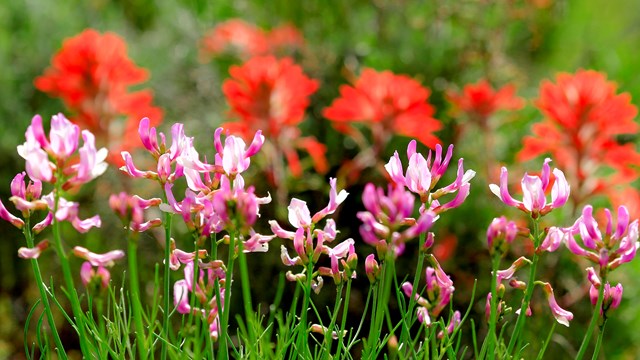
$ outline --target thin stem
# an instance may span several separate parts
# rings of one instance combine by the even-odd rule
[[[538,254],[534,251],[527,285],[522,303],[515,327],[512,334],[507,351],[507,354],[511,354],[514,348],[521,341],[520,336],[526,320],[526,313],[530,303],[535,285],[535,280],[537,265],[539,258]],[[533,230],[532,234],[534,243],[534,249],[538,248],[540,240],[539,226],[538,219],[533,219]]]
[[[248,272],[248,268],[245,254],[243,250],[243,246],[242,241],[238,241],[239,255],[239,262],[241,282],[241,287],[242,291],[245,316],[249,339],[251,346],[255,346],[254,350],[256,350],[258,345],[256,339],[254,325],[255,325],[252,301],[251,297],[250,282]],[[249,354],[251,359],[255,358],[257,351],[254,351]]]
[[[232,230],[229,234],[230,238],[227,268],[225,276],[224,306],[222,310],[222,316],[220,332],[220,344],[218,358],[225,360],[229,358],[227,341],[228,335],[228,323],[230,310],[231,288],[234,267],[235,253],[235,246],[236,234]]]
[[[411,320],[407,323],[407,317],[403,317],[403,324],[400,337],[400,344],[407,344],[411,326],[413,323],[414,316],[413,318],[414,311],[413,310],[416,304],[416,294],[419,287],[418,286],[422,272],[423,263],[424,263],[425,254],[422,250],[425,242],[426,234],[421,232],[419,239],[419,253],[417,266],[415,271],[413,284],[412,291],[406,313],[410,314],[408,318]]]
[[[541,349],[538,354],[537,359],[538,360],[542,360],[544,356],[544,354],[554,332],[557,322],[554,321],[550,331]]]
[[[333,330],[336,323],[342,299],[342,290],[344,286],[344,279],[341,279],[341,283],[337,284],[336,293],[336,297],[330,323],[327,330],[324,335],[325,339],[325,350],[324,348],[322,359],[326,359],[330,358],[331,348],[333,337]]]
[[[384,260],[381,265],[382,282],[378,284],[377,292],[372,309],[372,322],[365,350],[368,358],[375,358],[381,337],[383,323],[386,313],[388,313],[388,304],[390,296],[390,291],[395,271],[395,267],[393,250],[390,246]]]
[[[61,359],[67,359],[66,353],[60,338],[55,324],[53,315],[45,286],[46,286],[43,282],[41,273],[37,259],[33,258],[30,260],[32,268],[40,294],[47,319],[53,335],[56,346],[56,352]],[[28,247],[33,249],[34,245],[33,236],[31,232],[30,217],[25,217],[25,223],[22,230]]]
[[[603,322],[601,326],[600,324],[599,331],[600,329],[599,333],[592,357],[592,360],[596,360],[599,354],[600,348],[603,340],[605,328],[607,320],[606,314],[603,318]]]
[[[89,345],[87,341],[86,329],[84,319],[84,315],[76,290],[70,266],[68,257],[62,244],[60,229],[60,223],[54,215],[52,228],[53,226],[54,247],[58,256],[63,272],[63,276],[67,290],[68,298],[69,298],[76,323],[76,328],[78,333],[81,350],[84,356],[89,357],[91,354],[89,350]],[[61,188],[61,184],[58,180],[54,193],[54,206],[53,213],[56,214],[58,210]]]
[[[312,259],[309,259],[309,263],[307,265],[305,283],[303,289],[304,295],[303,304],[300,310],[300,317],[298,337],[297,339],[298,351],[304,352],[303,358],[310,358],[311,356],[308,341],[307,315],[310,302],[312,282],[313,270],[314,265]]]
[[[487,336],[488,342],[488,352],[489,358],[494,359],[495,357],[495,348],[497,340],[496,333],[496,326],[498,314],[497,313],[497,272],[499,267],[500,261],[500,254],[494,254],[492,264],[491,294],[490,309],[489,328],[489,332]]]
[[[604,289],[606,282],[606,276],[603,276],[600,287],[598,293],[598,297],[589,326],[586,332],[579,350],[578,354],[575,359],[580,360],[584,357],[586,351],[596,325],[599,319],[603,301],[604,299]]]
[[[138,244],[137,233],[128,232],[128,258],[130,291],[133,310],[133,314],[136,330],[135,334],[137,342],[138,353],[141,359],[146,359],[149,353],[147,347],[145,336],[145,328],[142,319],[142,309],[139,283],[137,259],[137,248]]]
[[[171,222],[172,218],[171,213],[165,211],[163,224],[165,231],[164,268],[163,291],[163,323],[162,330],[165,341],[161,341],[162,344],[161,349],[161,359],[166,360],[167,356],[167,344],[169,340],[169,330],[170,328],[169,319],[171,304],[170,261]],[[167,203],[166,195],[163,191],[164,202]]]
[[[350,297],[351,285],[352,281],[348,278],[345,292],[344,303],[342,313],[341,323],[338,335],[338,345],[336,354],[334,358],[336,359],[340,359],[341,351],[344,346],[343,340],[347,317]]]

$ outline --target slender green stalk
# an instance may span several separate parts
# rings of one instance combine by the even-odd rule
[[[300,315],[299,330],[297,340],[298,351],[302,353],[304,358],[310,358],[311,354],[308,342],[308,322],[307,317],[311,294],[311,290],[313,278],[313,262],[310,258],[308,264],[307,264],[305,281],[303,289],[304,295],[302,307],[300,309]]]
[[[343,341],[348,311],[350,297],[351,285],[352,282],[351,279],[348,279],[344,298],[344,302],[340,327],[338,334],[338,345],[336,354],[334,358],[336,359],[340,359],[341,352],[344,345]]]
[[[239,264],[241,280],[241,285],[245,315],[249,339],[251,346],[255,346],[254,350],[256,350],[258,345],[256,338],[254,324],[255,326],[255,320],[251,296],[250,283],[246,258],[246,256],[243,250],[242,241],[238,241],[239,253]],[[257,351],[253,351],[249,353],[251,359],[256,358]]]
[[[542,360],[547,347],[555,330],[555,328],[557,324],[558,323],[554,321],[552,326],[546,339],[541,349],[538,354],[537,359],[538,360]]]
[[[598,357],[601,346],[603,340],[605,328],[607,320],[606,314],[603,319],[603,321],[602,325],[600,325],[599,329],[599,333],[592,357],[592,360],[596,360]]]
[[[424,264],[425,253],[422,251],[426,237],[425,233],[421,233],[419,239],[419,253],[417,266],[415,271],[412,291],[406,313],[411,315],[409,315],[408,319],[411,319],[407,322],[407,317],[403,317],[403,324],[400,337],[400,343],[403,344],[408,343],[409,339],[411,325],[413,324],[414,314],[414,309],[416,302],[415,296],[419,287],[418,286],[422,272],[423,262]]]
[[[322,359],[329,359],[330,357],[332,343],[333,337],[333,330],[337,321],[338,314],[340,310],[340,306],[342,302],[342,292],[344,285],[344,279],[341,279],[341,283],[337,284],[335,301],[331,319],[330,323],[327,330],[324,335],[325,341],[325,345],[322,354]]]
[[[579,349],[578,354],[575,359],[580,360],[584,357],[586,351],[596,325],[600,317],[600,312],[602,308],[602,304],[604,300],[604,289],[606,282],[606,276],[601,276],[603,277],[601,283],[598,294],[598,298],[596,304],[594,308],[592,317],[586,333],[584,337],[581,345]]]
[[[140,359],[146,359],[149,354],[147,347],[145,336],[145,329],[142,318],[142,310],[137,261],[138,234],[133,232],[128,231],[128,256],[129,278],[132,309],[136,329],[135,334],[137,342],[137,348]]]
[[[385,314],[388,313],[388,304],[395,271],[395,267],[393,250],[390,246],[384,260],[381,265],[381,277],[382,281],[377,285],[377,294],[375,294],[374,305],[372,308],[372,321],[365,349],[366,358],[375,358],[379,348]]]
[[[37,259],[34,258],[30,260],[32,268],[40,294],[47,319],[50,328],[56,345],[56,351],[60,359],[67,359],[66,353],[60,338],[55,324],[53,315],[45,286],[43,282],[41,273]],[[33,249],[34,245],[33,236],[31,232],[30,217],[25,217],[25,223],[22,230],[28,247]]]
[[[167,343],[169,340],[169,328],[170,330],[169,318],[171,306],[170,260],[171,223],[172,219],[171,213],[165,211],[163,224],[165,231],[164,268],[163,295],[163,315],[162,330],[165,341],[162,341],[161,352],[161,359],[166,360],[167,356]],[[166,195],[163,191],[164,202],[167,203]]]
[[[222,316],[219,334],[220,334],[220,344],[218,354],[218,358],[225,360],[229,358],[228,347],[228,327],[231,299],[231,287],[234,267],[235,253],[235,243],[236,239],[235,232],[232,231],[229,235],[230,237],[229,249],[227,266],[227,270],[225,276],[224,306],[222,310]]]
[[[53,228],[54,246],[62,268],[64,281],[67,288],[67,292],[75,319],[75,323],[79,338],[80,345],[82,353],[86,358],[92,355],[89,349],[89,345],[84,319],[84,315],[76,290],[68,258],[63,246],[60,231],[60,222],[53,215]],[[57,181],[54,193],[54,208],[52,212],[56,214],[58,210],[61,188],[61,182]]]
[[[507,350],[507,354],[511,354],[515,347],[521,342],[520,336],[527,317],[526,313],[530,303],[535,285],[535,277],[539,258],[538,254],[534,252],[530,269],[529,278],[520,310]],[[538,219],[533,219],[533,230],[532,235],[534,243],[534,248],[538,248],[540,240],[539,226]]]
[[[497,341],[496,332],[496,326],[498,314],[497,313],[497,272],[499,267],[500,261],[500,254],[493,254],[492,265],[491,293],[490,309],[489,328],[489,333],[487,334],[488,348],[487,346],[489,358],[494,359],[495,357],[495,349]]]

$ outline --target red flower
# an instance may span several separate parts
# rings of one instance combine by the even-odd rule
[[[370,125],[374,133],[374,143],[383,147],[393,134],[398,134],[414,138],[433,149],[439,140],[433,133],[442,128],[442,124],[432,117],[434,109],[427,101],[430,91],[419,84],[416,80],[404,75],[396,75],[389,71],[378,72],[372,69],[364,69],[359,79],[355,82],[354,86],[344,85],[340,87],[341,97],[334,100],[331,106],[325,109],[323,113],[324,117],[332,121],[337,130],[348,134],[355,131],[352,126],[352,122],[361,122]]]
[[[129,150],[136,146],[140,146],[137,133],[137,124],[140,118],[147,116],[154,121],[152,125],[156,125],[161,121],[162,111],[152,105],[152,94],[148,89],[131,93],[127,90],[129,86],[141,83],[148,78],[148,71],[136,66],[127,55],[125,42],[117,35],[109,32],[101,34],[94,30],[88,29],[76,36],[65,40],[60,51],[52,58],[52,66],[45,70],[45,74],[37,78],[34,83],[36,88],[52,96],[61,98],[68,109],[74,114],[71,119],[81,127],[94,133],[99,144],[107,146],[110,151],[110,161],[120,163],[120,150]],[[125,118],[125,126],[115,125],[112,121],[121,117]]]
[[[524,138],[524,147],[518,155],[518,159],[524,161],[543,154],[551,154],[559,168],[564,170],[572,186],[572,196],[577,204],[593,194],[606,192],[610,187],[631,182],[640,175],[635,167],[640,161],[640,155],[632,144],[621,144],[615,139],[618,134],[635,134],[638,130],[638,126],[633,120],[637,113],[637,108],[631,104],[629,93],[616,94],[616,84],[608,82],[604,74],[589,70],[579,70],[575,75],[563,73],[556,76],[556,84],[546,80],[542,83],[536,105],[546,117],[543,121],[533,125],[532,131],[534,135]],[[612,168],[616,171],[615,175],[604,177],[601,171],[602,167]]]
[[[209,31],[203,36],[200,47],[201,57],[204,60],[223,53],[230,50],[241,58],[246,59],[257,56],[281,53],[283,50],[301,48],[304,43],[304,39],[302,35],[294,26],[287,24],[275,28],[268,32],[240,19],[232,19],[221,23]]]
[[[231,78],[224,81],[222,89],[231,107],[231,114],[240,119],[240,122],[228,123],[222,126],[233,132],[238,133],[248,139],[258,130],[262,130],[266,138],[271,140],[276,146],[277,150],[283,152],[290,164],[292,173],[296,176],[300,176],[302,171],[296,150],[302,148],[308,151],[312,157],[317,171],[322,172],[328,170],[324,158],[325,147],[310,136],[301,138],[298,126],[303,120],[306,108],[309,104],[309,97],[318,89],[318,82],[307,77],[303,72],[301,67],[297,65],[289,58],[277,59],[271,56],[253,58],[240,66],[232,66],[230,70]]]
[[[484,121],[496,112],[502,110],[520,110],[524,105],[524,101],[515,95],[515,87],[512,85],[507,85],[495,91],[487,81],[483,79],[475,84],[468,84],[464,86],[462,93],[448,92],[447,98],[458,110],[468,114],[472,118]]]

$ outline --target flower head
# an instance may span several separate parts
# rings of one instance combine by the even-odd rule
[[[323,111],[323,115],[332,122],[335,128],[341,132],[350,133],[355,131],[351,123],[359,122],[364,123],[372,127],[374,132],[374,143],[380,146],[384,146],[391,135],[397,134],[415,138],[428,147],[433,148],[440,141],[433,133],[441,129],[441,123],[432,117],[434,113],[434,109],[427,101],[430,95],[430,91],[408,76],[394,74],[389,71],[378,72],[368,68],[363,70],[361,75],[356,81],[354,85],[344,85],[339,88],[341,96],[333,101],[332,105]]]
[[[543,289],[548,299],[548,303],[551,311],[557,322],[565,326],[569,327],[569,323],[573,318],[573,314],[570,312],[561,308],[557,303],[555,299],[553,289],[549,283],[543,283]]]
[[[489,185],[492,192],[503,201],[506,205],[516,207],[524,212],[528,213],[534,218],[545,215],[555,208],[561,207],[567,202],[570,192],[570,187],[564,176],[564,173],[558,169],[554,169],[553,173],[555,180],[551,186],[551,170],[549,165],[550,159],[545,159],[543,166],[541,176],[525,174],[521,182],[521,187],[523,194],[523,201],[516,201],[510,194],[508,188],[508,172],[505,166],[501,168],[500,185],[492,184]],[[551,187],[551,202],[547,203],[546,192]]]
[[[447,98],[454,106],[457,111],[463,112],[469,115],[471,119],[479,121],[482,126],[491,115],[500,110],[520,110],[524,105],[524,101],[515,95],[515,87],[512,85],[507,85],[497,90],[492,87],[487,80],[483,79],[476,83],[465,85],[461,93],[447,92]]]
[[[605,208],[606,224],[602,232],[599,225],[593,216],[593,209],[591,205],[587,205],[583,209],[581,217],[577,219],[573,226],[566,231],[566,247],[575,254],[586,258],[594,263],[599,265],[601,273],[613,270],[622,264],[631,261],[635,256],[639,245],[638,220],[630,221],[630,217],[626,207],[622,206],[618,208],[617,224],[615,224],[610,211]],[[581,244],[575,239],[578,234],[581,236]]]
[[[98,143],[109,147],[112,151],[113,156],[110,161],[120,161],[117,155],[122,150],[129,150],[140,145],[133,141],[136,128],[135,123],[143,116],[149,116],[156,124],[161,121],[162,111],[151,104],[153,96],[150,90],[142,90],[128,93],[128,87],[144,82],[148,77],[148,72],[136,66],[128,56],[124,40],[116,34],[109,32],[102,34],[92,29],[87,29],[81,33],[64,41],[61,50],[52,58],[52,65],[35,82],[36,88],[52,96],[61,98],[73,115],[72,120],[81,127],[90,131],[97,137]],[[121,117],[127,121],[124,126],[115,124]]]

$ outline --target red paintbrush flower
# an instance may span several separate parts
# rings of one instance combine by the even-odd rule
[[[515,95],[515,87],[512,85],[507,85],[495,91],[495,89],[484,79],[474,84],[466,84],[460,94],[452,91],[447,93],[447,99],[453,104],[456,111],[465,113],[472,119],[480,121],[482,126],[491,115],[501,110],[520,110],[524,105],[524,101]]]
[[[203,60],[207,60],[212,57],[230,51],[242,59],[248,59],[252,57],[274,54],[284,53],[288,50],[300,48],[304,45],[304,39],[301,33],[294,26],[287,24],[276,27],[270,31],[266,31],[240,19],[232,19],[221,23],[206,33],[201,40],[200,51],[200,55]]]
[[[539,99],[534,103],[546,117],[542,122],[534,124],[532,129],[533,135],[524,138],[524,148],[518,153],[518,159],[522,161],[531,159],[543,154],[551,154],[559,168],[564,169],[572,186],[572,196],[577,205],[593,194],[609,192],[609,188],[628,183],[638,178],[640,174],[635,166],[640,162],[640,155],[632,144],[620,144],[615,137],[622,134],[635,134],[638,130],[638,126],[633,120],[637,113],[637,109],[632,103],[628,93],[616,94],[616,84],[608,82],[604,74],[589,70],[579,70],[575,75],[565,73],[557,74],[556,83],[545,81],[541,84]],[[603,167],[616,170],[615,174],[609,175],[602,174]]]
[[[301,67],[297,65],[289,58],[277,59],[271,56],[253,58],[240,66],[232,66],[230,70],[231,78],[224,81],[222,89],[231,107],[231,114],[241,121],[229,123],[222,126],[249,139],[257,130],[261,130],[266,138],[271,140],[278,152],[282,152],[290,163],[292,173],[296,176],[300,176],[302,171],[296,150],[302,148],[308,151],[311,155],[317,171],[323,172],[327,170],[326,162],[322,161],[325,150],[324,146],[311,137],[300,138],[300,131],[298,126],[302,121],[311,96],[318,89],[318,82],[307,77],[303,72]]]
[[[161,121],[162,111],[152,105],[152,94],[148,89],[129,94],[128,87],[145,81],[148,77],[148,71],[136,66],[127,55],[126,44],[118,35],[109,32],[101,34],[94,30],[88,29],[78,35],[65,40],[59,52],[53,57],[51,66],[34,81],[36,88],[52,96],[61,98],[66,106],[73,114],[72,121],[95,134],[98,144],[106,146],[110,149],[109,161],[120,163],[120,151],[142,145],[137,140],[137,124],[140,118],[147,116],[154,121],[152,125],[156,125]],[[125,118],[124,124],[113,121],[119,118]]]
[[[345,85],[340,87],[341,97],[334,100],[331,106],[325,109],[323,113],[324,117],[332,121],[337,130],[348,134],[355,131],[352,125],[355,121],[371,126],[374,138],[373,143],[382,148],[395,133],[416,139],[432,149],[440,141],[433,133],[442,128],[442,124],[432,117],[435,109],[427,102],[430,91],[408,76],[396,75],[389,71],[378,72],[372,69],[364,69],[360,77],[353,86]]]

